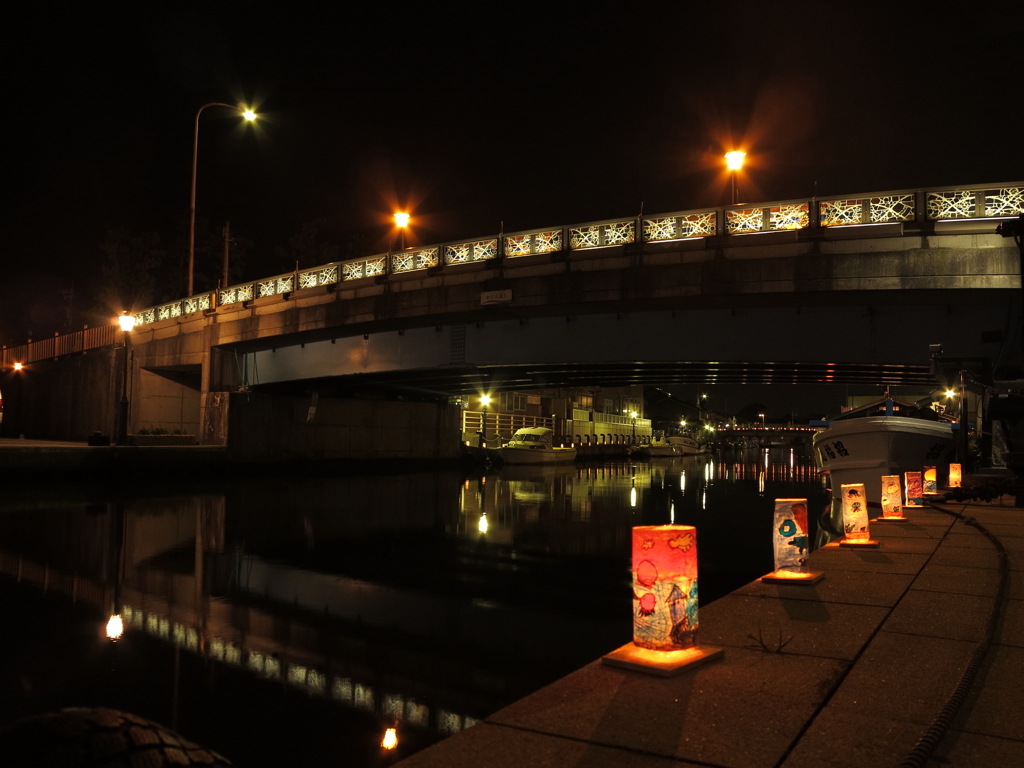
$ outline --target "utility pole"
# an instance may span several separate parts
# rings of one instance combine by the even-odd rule
[[[229,261],[230,239],[230,222],[226,222],[223,232],[224,237],[223,250],[223,269],[222,288],[227,288],[229,284]]]

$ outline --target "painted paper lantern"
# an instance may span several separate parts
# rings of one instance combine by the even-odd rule
[[[936,467],[932,466],[925,466],[923,469],[923,494],[934,494],[938,493],[937,486],[937,474]]]
[[[899,475],[881,476],[881,494],[882,516],[886,518],[903,518],[903,495]]]
[[[909,471],[905,473],[905,488],[906,506],[911,507],[919,507],[924,505],[924,496],[922,472],[914,471]]]
[[[951,463],[949,466],[949,473],[948,488],[957,488],[961,487],[961,465],[958,463]]]
[[[802,570],[806,563],[809,552],[807,499],[775,499],[773,539],[775,562],[775,570]]]
[[[678,525],[634,526],[632,543],[634,644],[642,648],[664,651],[673,651],[697,646],[698,608],[696,529],[692,526]]]
[[[841,484],[844,531],[846,538],[850,540],[870,540],[866,493],[864,483]]]

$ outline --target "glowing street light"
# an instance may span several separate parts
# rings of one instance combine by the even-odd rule
[[[194,256],[196,195],[196,182],[199,128],[199,119],[201,114],[206,108],[215,106],[226,107],[240,113],[246,121],[253,122],[257,117],[256,113],[250,109],[224,103],[215,102],[203,105],[198,109],[195,119],[193,151],[191,185],[189,243],[188,280],[187,296],[193,296]]]
[[[956,391],[951,389],[947,389],[945,392],[945,396],[948,398],[952,398],[956,396]]]
[[[405,250],[405,231],[409,224],[410,218],[410,214],[405,212],[397,212],[393,215],[396,227],[400,230],[401,244],[401,249]]]
[[[20,371],[23,370],[24,365],[20,362],[15,362],[13,365],[13,369],[16,371]]]
[[[762,422],[762,429],[766,429],[765,422],[765,414],[763,413],[759,413],[758,415]]]
[[[396,748],[398,743],[398,740],[396,728],[392,727],[386,729],[384,736],[380,746],[386,750],[392,750]]]
[[[135,316],[127,312],[123,312],[116,320],[122,332],[124,355],[122,390],[118,414],[118,426],[116,442],[119,446],[127,443],[128,439],[129,402],[127,392],[129,376],[130,358],[129,354],[130,334],[136,322]]]
[[[491,400],[490,396],[486,395],[481,395],[479,401],[482,407],[482,438],[480,447],[485,448],[487,440],[487,406],[490,404]]]
[[[731,173],[732,203],[737,205],[738,199],[736,181],[736,175],[743,165],[746,153],[738,150],[734,150],[725,154],[727,167]]]
[[[106,637],[115,642],[122,637],[124,630],[122,617],[118,614],[112,614],[109,618],[106,627]]]

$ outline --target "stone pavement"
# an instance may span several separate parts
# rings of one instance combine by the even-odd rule
[[[813,553],[809,565],[827,577],[813,586],[752,583],[700,610],[700,642],[725,647],[725,658],[669,680],[594,663],[496,713],[459,734],[399,763],[402,768],[558,767],[661,768],[696,766],[731,768],[810,768],[814,766],[869,768],[900,765],[953,692],[983,634],[996,600],[999,560],[993,543],[975,528],[937,509],[908,510],[908,523],[873,523],[871,533],[881,544],[879,549],[854,551],[830,547]],[[1024,512],[1008,496],[991,503],[943,504],[943,508],[974,517],[1001,541],[1008,553],[1010,570],[996,635],[963,705],[927,766],[1024,766]]]

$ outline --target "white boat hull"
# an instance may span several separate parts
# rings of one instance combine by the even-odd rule
[[[570,448],[512,447],[506,446],[501,448],[499,452],[504,463],[513,465],[538,464],[544,465],[571,464],[576,460],[576,448]]]
[[[638,448],[636,453],[639,457],[654,458],[668,458],[680,455],[672,445],[646,445]]]
[[[951,427],[948,423],[900,417],[867,417],[834,422],[828,427],[815,435],[813,442],[816,460],[820,471],[828,473],[834,502],[839,498],[841,483],[864,483],[869,505],[876,511],[880,509],[881,497],[881,477],[885,475],[901,475],[908,471],[920,471],[925,466],[947,466],[953,455],[954,437]]]
[[[695,440],[687,437],[674,436],[668,438],[668,442],[673,446],[679,455],[696,455],[704,453],[706,451],[705,447],[700,444]]]

